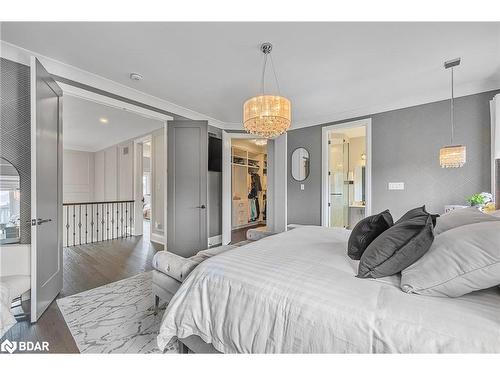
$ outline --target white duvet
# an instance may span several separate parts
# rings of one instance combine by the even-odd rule
[[[191,273],[171,301],[164,315],[158,339],[158,345],[162,351],[171,340],[196,335],[214,346],[218,351],[226,353],[326,353],[495,352],[500,353],[500,288],[494,288],[457,298],[428,297],[403,293],[399,286],[399,276],[376,280],[355,278],[357,264],[346,256],[346,247],[349,231],[317,227],[301,227],[290,231],[266,238],[206,260]]]

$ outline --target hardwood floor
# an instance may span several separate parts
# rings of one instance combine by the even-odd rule
[[[127,278],[152,269],[151,262],[154,254],[163,249],[162,245],[149,242],[148,236],[140,236],[124,239],[120,239],[85,245],[64,248],[64,280],[63,289],[58,298],[78,293],[116,281]],[[7,332],[4,338],[13,341],[49,341],[50,353],[79,353],[78,349],[59,309],[55,300],[35,325],[27,321],[19,322]],[[24,305],[25,309],[30,307]]]

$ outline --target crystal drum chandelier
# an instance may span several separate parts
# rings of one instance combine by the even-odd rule
[[[271,55],[272,43],[263,43],[260,48],[264,56],[264,63],[261,80],[261,95],[256,96],[251,98],[244,103],[243,110],[243,123],[247,132],[266,138],[272,138],[285,133],[290,126],[291,120],[291,103],[287,98],[277,95],[265,95],[264,90],[264,86],[265,74],[268,56],[270,57],[271,63],[279,94],[279,86]]]
[[[460,168],[465,164],[466,160],[466,145],[454,145],[454,83],[453,79],[454,67],[460,65],[460,58],[459,58],[445,62],[444,67],[447,69],[451,68],[451,142],[449,146],[445,146],[440,149],[440,166],[443,168]]]

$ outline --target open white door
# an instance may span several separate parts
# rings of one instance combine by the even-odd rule
[[[32,220],[31,243],[31,321],[36,322],[62,289],[63,282],[62,229],[62,91],[55,81],[36,58],[32,57],[31,62],[31,216]]]
[[[208,121],[184,120],[168,121],[168,145],[167,150],[168,174],[167,203],[168,207],[167,214],[167,250],[176,254],[187,258],[208,247],[207,208],[208,144]]]
[[[232,171],[231,164],[231,138],[226,131],[222,131],[222,137],[223,149],[222,156],[223,160],[222,165],[222,245],[228,245],[231,241],[232,209],[231,172]]]
[[[267,193],[268,197],[267,216],[267,230],[276,233],[282,232],[287,230],[287,145],[287,135],[286,133],[268,141],[268,170]]]

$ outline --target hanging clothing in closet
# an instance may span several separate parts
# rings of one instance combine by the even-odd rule
[[[258,195],[262,188],[260,180],[260,175],[253,173],[251,176],[251,189],[248,195],[249,202],[250,208],[250,221],[258,221],[260,214],[260,207],[259,202]]]

